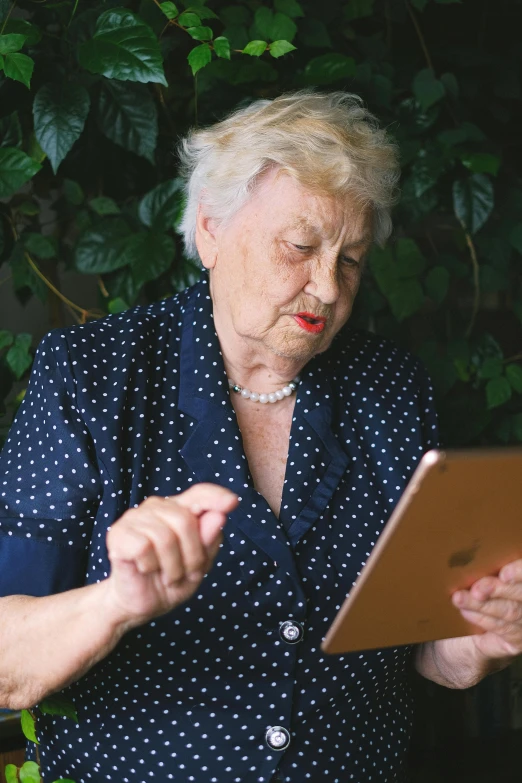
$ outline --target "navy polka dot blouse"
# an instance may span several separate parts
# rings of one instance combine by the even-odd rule
[[[39,719],[40,749],[44,779],[70,778],[79,783],[106,781],[137,783],[152,780],[205,783],[402,781],[412,710],[409,686],[411,647],[327,657],[320,650],[321,642],[423,453],[436,444],[436,422],[429,382],[419,362],[382,338],[346,328],[327,351],[306,365],[297,393],[279,521],[253,486],[233,408],[213,320],[207,275],[200,282],[175,297],[84,325],[47,334],[38,350],[29,388],[0,459],[0,594],[46,595],[105,579],[110,570],[105,543],[107,527],[150,495],[173,495],[198,482],[214,482],[228,487],[240,497],[240,506],[229,516],[220,553],[197,593],[174,611],[128,633],[110,655],[65,692],[76,703],[80,723],[43,714]]]

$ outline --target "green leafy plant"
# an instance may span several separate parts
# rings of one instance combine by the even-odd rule
[[[5,770],[6,783],[43,783],[40,771],[40,764],[38,750],[39,743],[36,732],[36,719],[34,711],[25,709],[21,713],[21,728],[26,739],[35,744],[36,752],[36,761],[25,761],[21,767],[11,764],[6,765]],[[38,706],[39,711],[44,714],[67,717],[78,724],[78,718],[74,704],[60,695],[53,695],[43,700]],[[72,779],[60,778],[53,783],[75,783]]]

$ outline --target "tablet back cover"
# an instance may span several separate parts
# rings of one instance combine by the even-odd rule
[[[469,634],[478,631],[463,619],[450,600],[451,593],[460,588],[466,588],[483,576],[497,573],[503,565],[522,556],[522,449],[430,452],[424,456],[349,595],[325,637],[322,648],[327,653],[337,653],[408,644]]]

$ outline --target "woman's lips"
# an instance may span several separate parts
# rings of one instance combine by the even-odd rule
[[[293,316],[297,324],[306,331],[312,333],[319,333],[324,330],[326,323],[326,318],[309,313],[300,313]]]

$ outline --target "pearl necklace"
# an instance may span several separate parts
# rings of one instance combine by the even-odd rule
[[[262,404],[270,403],[274,403],[283,399],[291,395],[297,388],[300,381],[299,375],[282,388],[270,393],[258,393],[242,387],[229,378],[228,381],[229,388],[236,393],[240,393],[243,398],[252,400],[254,402],[258,402]]]

